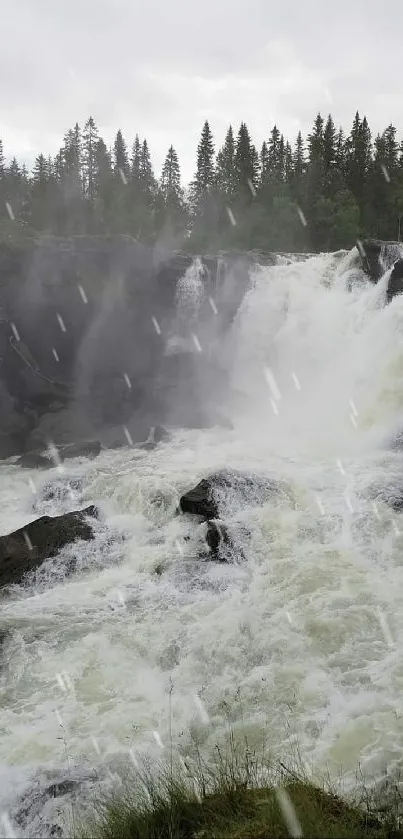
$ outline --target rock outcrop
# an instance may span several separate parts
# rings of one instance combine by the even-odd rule
[[[391,241],[372,240],[357,241],[357,249],[360,257],[363,270],[373,282],[377,282],[403,255],[403,243]]]
[[[98,441],[87,441],[80,443],[74,443],[52,449],[26,452],[17,459],[15,464],[24,468],[51,468],[64,462],[65,460],[82,457],[93,459],[99,455],[101,450],[101,443]]]
[[[146,417],[149,425],[209,423],[211,405],[220,413],[219,402],[227,384],[225,374],[219,368],[219,349],[214,360],[210,350],[230,326],[249,286],[249,271],[257,261],[273,264],[277,258],[273,255],[231,253],[197,259],[185,253],[162,253],[146,247],[127,236],[106,237],[86,236],[64,239],[51,237],[0,245],[0,458],[46,447],[51,439],[57,446],[89,439],[102,439],[102,434],[113,426],[137,425],[140,430]],[[177,335],[188,348],[175,353],[167,350]],[[189,388],[183,388],[185,367]]]
[[[181,512],[199,516],[205,520],[218,519],[248,505],[261,504],[274,495],[282,491],[278,482],[260,475],[245,474],[236,470],[224,469],[201,480],[197,485],[182,496],[179,503]]]
[[[395,296],[403,293],[403,259],[398,259],[395,263],[391,274],[389,280],[386,294],[387,296],[387,301],[390,302]]]
[[[65,546],[77,540],[83,540],[88,541],[93,539],[93,527],[88,519],[99,516],[96,507],[91,506],[81,511],[68,513],[56,517],[44,516],[9,534],[0,537],[0,588],[14,584],[20,584],[28,574],[36,570],[45,560],[55,556]]]
[[[244,558],[243,544],[250,534],[246,527],[238,519],[246,507],[260,505],[273,496],[279,497],[284,491],[282,486],[276,481],[261,475],[244,474],[236,470],[225,469],[213,474],[202,480],[180,498],[179,512],[196,516],[206,523],[204,541],[212,559],[224,562],[229,561],[235,557]]]

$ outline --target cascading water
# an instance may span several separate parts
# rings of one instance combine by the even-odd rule
[[[236,394],[227,408],[235,428],[175,432],[171,441],[150,452],[131,450],[105,452],[93,463],[71,462],[62,473],[31,474],[7,463],[0,466],[0,523],[3,534],[39,516],[97,503],[104,514],[94,542],[65,549],[56,561],[46,563],[37,579],[2,599],[1,610],[0,686],[1,690],[0,811],[26,835],[45,835],[53,822],[63,823],[65,810],[45,792],[55,782],[65,783],[66,800],[91,798],[95,782],[108,782],[107,771],[121,767],[139,752],[161,755],[161,742],[190,755],[196,739],[206,757],[226,738],[228,716],[238,737],[248,736],[251,747],[265,745],[283,761],[298,748],[311,769],[337,776],[341,766],[353,785],[358,762],[369,778],[377,779],[387,765],[392,774],[400,762],[403,743],[401,691],[403,672],[403,580],[401,518],[384,500],[403,487],[403,455],[387,447],[403,418],[403,299],[384,305],[387,274],[375,287],[356,271],[348,255],[315,256],[304,262],[255,270],[251,285],[222,348]],[[244,559],[224,566],[198,559],[199,525],[175,514],[179,495],[206,474],[223,466],[267,474],[283,482],[288,491],[260,506],[245,504],[241,515],[252,537],[243,546]],[[72,554],[80,560],[74,576],[65,576]]]

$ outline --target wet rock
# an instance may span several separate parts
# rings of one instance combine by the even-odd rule
[[[252,504],[262,504],[274,493],[279,494],[280,486],[278,482],[258,475],[246,474],[233,470],[222,470],[203,479],[196,486],[181,497],[179,507],[181,512],[199,516],[206,520],[213,519],[219,519],[227,513],[232,511],[233,506],[240,507]]]
[[[44,516],[9,534],[0,537],[0,587],[13,584],[19,584],[29,572],[34,571],[43,561],[56,555],[62,548],[78,539],[88,541],[94,538],[92,525],[87,518],[97,518],[98,512],[96,506],[91,506],[81,511],[68,513],[56,517]]]
[[[58,448],[58,453],[62,461],[63,460],[81,457],[86,457],[92,459],[99,455],[101,450],[101,443],[97,440],[90,440],[88,441],[74,443]]]
[[[403,293],[403,259],[400,259],[395,262],[394,267],[390,276],[389,280],[386,294],[387,298],[387,302],[390,302],[393,298],[395,296]]]
[[[250,537],[250,531],[242,525],[238,523],[227,524],[219,520],[211,520],[207,522],[205,536],[205,542],[209,550],[209,558],[221,562],[228,562],[235,559],[245,559],[242,543],[245,539]]]
[[[56,447],[57,457],[61,462],[70,459],[81,457],[85,457],[93,459],[99,455],[101,450],[101,443],[98,441],[88,441],[69,444],[68,445]],[[36,451],[26,452],[17,459],[15,465],[25,468],[50,468],[56,465],[49,451]]]
[[[107,430],[102,435],[103,446],[108,449],[116,449],[125,447],[132,445],[136,448],[148,450],[152,450],[160,443],[168,441],[171,435],[165,427],[159,424],[154,425],[143,420],[136,419],[126,426],[121,426]]]
[[[27,452],[22,455],[15,461],[15,465],[16,465],[22,468],[50,468],[54,465],[50,458],[46,456],[39,452],[31,451],[32,452]]]
[[[363,269],[373,282],[377,282],[384,274],[402,255],[402,243],[390,241],[385,241],[368,239],[356,244],[360,256]]]

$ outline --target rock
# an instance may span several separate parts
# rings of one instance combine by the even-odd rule
[[[26,453],[22,455],[15,461],[15,465],[16,465],[22,468],[50,468],[54,465],[50,458],[46,456],[39,452],[32,451]]]
[[[215,519],[220,519],[222,515],[232,511],[233,506],[243,506],[251,504],[261,504],[273,493],[279,494],[280,488],[278,482],[258,475],[249,475],[233,470],[223,470],[203,479],[197,485],[182,496],[179,503],[180,512],[201,516],[204,520]]]
[[[76,404],[73,403],[57,412],[47,411],[42,414],[35,428],[31,433],[25,447],[25,450],[30,450],[40,451],[46,447],[50,440],[57,446],[68,446],[74,443],[93,439],[98,432],[88,418]]]
[[[403,293],[403,259],[398,259],[395,263],[391,274],[389,280],[386,294],[387,298],[387,302],[390,302],[393,298],[395,296]]]
[[[101,443],[97,440],[89,440],[91,441],[73,443],[66,446],[58,447],[58,455],[62,461],[68,459],[81,457],[85,457],[93,459],[99,455],[101,451]]]
[[[373,282],[377,282],[384,274],[402,255],[402,243],[390,241],[383,241],[370,239],[358,242],[357,247],[361,260],[363,269]]]
[[[98,441],[86,441],[88,442],[75,443],[64,446],[56,447],[57,458],[62,462],[68,459],[83,457],[94,458],[98,456],[101,450],[101,443]],[[36,451],[26,452],[18,458],[15,464],[23,468],[51,468],[58,464],[52,458],[49,452],[41,451]]]
[[[57,517],[44,516],[32,522],[14,532],[0,537],[0,587],[21,583],[25,576],[33,571],[47,559],[53,557],[65,546],[79,539],[87,541],[93,539],[93,529],[87,518],[97,518],[98,512],[96,506],[91,506],[81,511],[67,513]]]
[[[234,551],[235,544],[228,528],[224,523],[217,521],[207,521],[207,530],[205,536],[205,541],[211,553],[211,558],[218,561],[225,562],[230,558],[230,554]]]

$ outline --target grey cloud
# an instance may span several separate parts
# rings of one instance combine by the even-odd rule
[[[402,16],[397,0],[387,0],[382,8],[377,0],[345,0],[324,6],[322,0],[288,1],[273,5],[264,0],[251,0],[242,4],[233,0],[205,0],[197,5],[189,0],[75,0],[16,0],[4,9],[0,38],[0,75],[2,115],[0,130],[7,152],[23,154],[31,160],[40,151],[55,153],[64,133],[77,120],[82,124],[91,112],[109,144],[119,126],[130,145],[136,132],[148,138],[158,169],[171,141],[177,148],[186,178],[190,176],[194,164],[195,148],[204,118],[209,118],[219,144],[230,121],[236,127],[245,118],[257,142],[261,142],[275,121],[292,139],[299,128],[308,131],[317,110],[332,112],[336,122],[349,129],[355,110],[366,112],[374,131],[403,119],[403,105],[400,101],[400,24]]]

